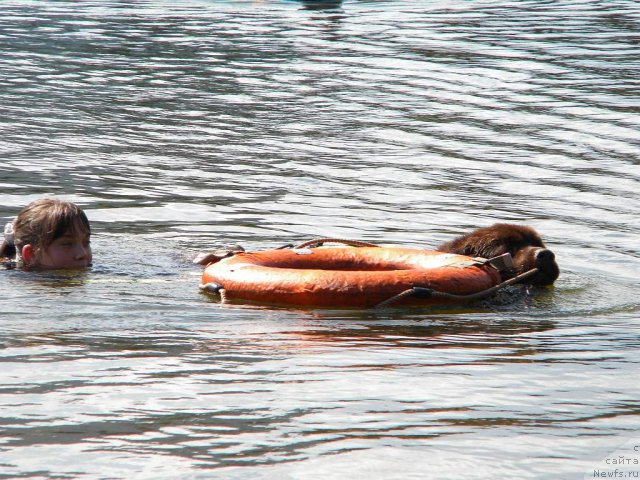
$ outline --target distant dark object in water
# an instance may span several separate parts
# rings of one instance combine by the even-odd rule
[[[313,10],[333,9],[342,7],[342,0],[302,0],[301,2],[306,9]]]

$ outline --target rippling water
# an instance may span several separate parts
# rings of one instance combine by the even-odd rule
[[[9,1],[0,4],[0,220],[5,221],[32,199],[54,195],[83,205],[93,225],[94,269],[84,274],[5,272],[0,275],[0,362],[0,478],[488,478],[592,478],[627,441],[640,446],[639,334],[640,128],[640,6],[634,1],[284,1]],[[198,292],[200,270],[189,263],[197,251],[239,243],[250,249],[274,247],[323,235],[410,246],[434,246],[453,236],[497,221],[531,224],[557,254],[563,273],[554,288],[539,293],[517,291],[505,300],[458,310],[306,311],[220,305]]]

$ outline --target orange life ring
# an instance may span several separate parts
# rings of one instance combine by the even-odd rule
[[[466,256],[408,248],[365,247],[361,248],[324,247],[311,249],[281,249],[238,254],[207,266],[202,277],[203,285],[214,284],[224,289],[225,299],[273,304],[324,307],[373,307],[406,290],[415,287],[423,287],[455,295],[470,295],[493,287],[500,283],[500,274],[495,268]],[[441,298],[405,298],[398,305],[428,305],[454,302]]]

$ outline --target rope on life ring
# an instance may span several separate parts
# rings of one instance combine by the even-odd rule
[[[446,293],[423,287],[413,287],[402,292],[374,306],[373,309],[385,308],[402,299],[413,296],[419,298],[438,298],[462,302],[469,302],[486,298],[499,290],[530,277],[538,272],[537,267],[530,270],[490,288],[473,294],[465,295],[458,295]]]
[[[305,242],[293,248],[300,249],[309,247],[320,246],[326,243],[340,243],[351,246],[358,247],[378,247],[380,246],[371,243],[354,240],[334,238],[320,238]]]

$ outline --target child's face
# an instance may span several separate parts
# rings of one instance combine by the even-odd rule
[[[37,257],[37,263],[39,267],[52,269],[75,268],[85,268],[91,265],[92,255],[90,244],[90,235],[83,233],[75,233],[67,232],[62,236],[53,241],[48,247],[41,251]]]

